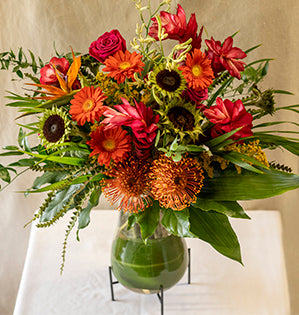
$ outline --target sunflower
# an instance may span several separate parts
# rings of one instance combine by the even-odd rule
[[[158,200],[161,206],[166,208],[170,208],[174,210],[182,210],[189,206],[191,203],[196,201],[196,195],[200,192],[203,185],[203,171],[199,163],[195,159],[183,157],[179,162],[175,162],[170,158],[169,158],[164,155],[160,155],[158,159],[154,161],[150,169],[149,176],[149,184],[151,188],[151,192],[155,200]]]
[[[171,70],[166,69],[165,65],[162,64],[156,67],[155,67],[153,71],[149,73],[149,81],[152,86],[154,94],[160,93],[164,97],[168,96],[170,99],[176,97],[180,97],[181,93],[186,87],[186,82],[180,70],[174,65]]]
[[[131,136],[128,135],[127,132],[120,127],[113,128],[106,130],[104,125],[99,126],[90,134],[91,140],[86,142],[91,148],[93,150],[90,154],[90,156],[98,155],[98,164],[108,166],[113,159],[116,163],[117,162],[126,157],[127,153],[131,150]]]
[[[199,134],[203,134],[200,124],[201,119],[202,121],[202,116],[200,115],[200,111],[196,109],[194,105],[190,103],[186,103],[185,100],[177,99],[166,105],[164,109],[156,110],[160,115],[160,123],[164,125],[164,130],[169,131],[174,134],[178,134],[182,140],[187,135],[194,140],[198,139]]]
[[[49,110],[45,110],[43,118],[41,116],[38,126],[40,130],[39,133],[39,137],[41,138],[42,144],[48,148],[52,148],[56,145],[64,143],[70,134],[71,130],[71,121],[68,117],[67,113],[61,108],[54,107]]]
[[[211,85],[213,81],[214,76],[213,71],[211,65],[211,60],[203,53],[202,53],[200,49],[194,49],[193,53],[188,53],[186,57],[186,65],[178,67],[180,71],[181,70],[185,79],[186,79],[189,88],[193,88],[194,90],[199,91],[204,89]]]
[[[106,198],[113,204],[120,201],[118,208],[124,211],[134,212],[143,211],[152,201],[150,197],[150,192],[148,186],[148,181],[147,174],[149,167],[149,163],[143,160],[139,160],[131,155],[126,159],[114,164],[104,174],[111,177],[102,181],[103,186],[102,190]]]
[[[134,79],[134,73],[141,73],[145,64],[141,60],[142,56],[135,52],[131,53],[127,50],[124,52],[119,49],[113,56],[109,56],[104,62],[106,67],[101,70],[105,72],[109,72],[107,76],[114,78],[118,84],[125,82],[126,78],[130,79]]]
[[[73,120],[77,121],[78,125],[83,126],[86,121],[93,123],[99,120],[103,112],[107,108],[103,105],[103,101],[108,97],[104,95],[102,90],[98,87],[94,89],[94,86],[89,87],[85,86],[87,87],[82,88],[79,92],[75,94],[74,98],[71,100],[71,104],[69,112],[72,116]]]

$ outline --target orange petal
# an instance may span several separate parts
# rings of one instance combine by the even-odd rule
[[[77,77],[79,70],[81,66],[81,56],[77,57],[75,57],[74,53],[72,48],[71,47],[73,58],[73,62],[68,70],[67,75],[67,82],[68,80],[67,86],[70,91],[72,88],[72,86]]]

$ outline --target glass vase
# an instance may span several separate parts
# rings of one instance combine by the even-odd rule
[[[188,256],[186,242],[183,238],[173,235],[166,230],[160,222],[157,227],[153,235],[149,238],[145,244],[142,239],[139,225],[135,223],[132,228],[128,230],[128,218],[129,214],[122,211],[120,211],[119,224],[112,244],[111,261],[112,270],[116,278],[122,285],[131,290],[138,293],[151,294],[159,292],[162,284],[164,290],[168,289],[174,285],[181,279],[185,272],[188,264]]]

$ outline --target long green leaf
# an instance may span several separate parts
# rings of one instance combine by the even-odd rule
[[[84,164],[85,159],[81,158],[73,157],[64,157],[52,155],[50,155],[36,154],[31,152],[23,151],[20,150],[20,152],[27,154],[31,156],[45,160],[51,161],[64,164],[77,166],[80,165]]]
[[[32,188],[37,190],[42,186],[45,184],[49,183],[52,184],[58,182],[64,178],[67,174],[67,172],[54,171],[52,172],[45,172],[40,176],[37,177],[34,181]]]
[[[208,243],[224,256],[242,263],[240,246],[236,235],[234,231],[231,226],[227,216],[213,211],[203,211],[198,208],[191,207],[189,208],[190,218],[190,231],[199,238]]]
[[[225,172],[214,172],[214,178],[205,178],[203,187],[198,197],[205,199],[210,199],[222,201],[250,200],[253,199],[263,199],[284,193],[284,192],[295,189],[299,187],[299,175],[291,174],[274,170],[265,170],[263,175],[243,170],[241,174],[237,175],[235,171],[227,169]]]
[[[265,59],[260,59],[252,62],[246,65],[245,68],[252,66],[252,65],[266,61],[270,61],[275,59],[271,58],[263,58]]]
[[[273,90],[273,93],[278,94],[295,95],[294,94],[294,93],[288,91],[282,90]]]
[[[204,211],[215,211],[231,217],[238,218],[250,219],[250,217],[246,214],[241,206],[235,201],[221,201],[211,200],[207,199],[197,198],[196,202],[191,205],[195,207],[195,208],[199,208]]]
[[[245,53],[247,54],[252,51],[256,49],[262,45],[263,44],[259,44],[257,45],[252,47],[246,50]]]
[[[259,173],[263,173],[263,171],[252,166],[251,163],[255,165],[259,166],[263,168],[267,168],[266,166],[257,160],[245,154],[243,154],[238,152],[234,152],[230,151],[232,152],[219,152],[218,155],[232,163],[233,163],[243,168],[253,172]]]
[[[203,144],[207,145],[212,151],[212,149],[216,150],[217,149],[221,146],[222,146],[225,141],[234,134],[239,131],[242,127],[240,127],[236,129],[222,135],[208,141]]]
[[[253,128],[251,129],[265,127],[276,125],[283,124],[288,124],[286,123],[297,125],[295,126],[299,126],[299,124],[295,122],[289,121],[277,121],[273,122],[269,122],[263,123],[253,126]]]
[[[280,146],[284,148],[292,153],[296,155],[299,155],[299,142],[295,141],[291,141],[290,138],[279,136],[277,135],[267,134],[259,132],[255,132],[253,136],[252,136],[247,139],[254,139],[259,140],[261,145],[272,146]]]
[[[209,107],[213,104],[216,99],[221,93],[224,89],[232,83],[234,79],[234,77],[230,77],[226,80],[225,80],[215,93],[212,95],[207,105]]]

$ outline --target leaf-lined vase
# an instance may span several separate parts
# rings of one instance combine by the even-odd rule
[[[113,272],[116,278],[122,285],[131,290],[138,293],[151,294],[159,292],[162,285],[164,290],[168,289],[173,286],[181,279],[185,272],[188,264],[188,259],[187,248],[185,240],[168,232],[160,222],[152,236],[149,237],[145,243],[142,238],[140,228],[138,224],[134,224],[132,228],[128,229],[128,218],[129,214],[120,210],[119,223],[112,245],[111,258],[111,264]]]

